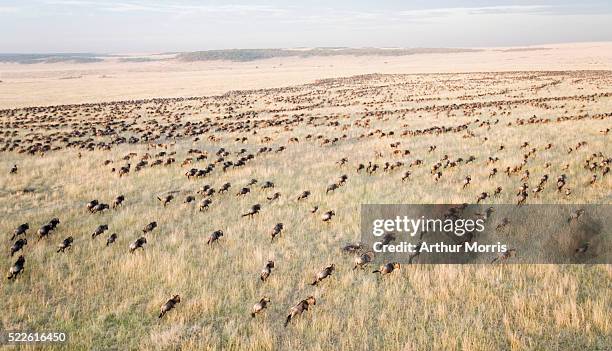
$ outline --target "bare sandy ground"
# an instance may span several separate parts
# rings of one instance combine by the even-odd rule
[[[481,52],[415,55],[398,57],[348,57],[279,58],[241,63],[218,61],[187,63],[174,60],[138,63],[134,62],[121,62],[117,59],[111,58],[99,63],[0,64],[0,108],[110,101],[145,98],[213,95],[235,90],[277,87],[313,82],[318,79],[373,73],[434,73],[559,70],[612,70],[612,42],[557,44],[518,48],[488,48]]]

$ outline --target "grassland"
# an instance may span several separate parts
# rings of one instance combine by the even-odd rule
[[[352,271],[353,257],[339,251],[345,243],[359,241],[359,206],[363,203],[474,203],[479,193],[503,187],[502,195],[485,203],[515,203],[522,171],[529,169],[532,188],[542,175],[567,175],[571,195],[560,193],[549,183],[538,197],[530,197],[528,203],[612,203],[612,176],[601,176],[605,164],[591,171],[583,167],[585,159],[599,162],[612,157],[610,138],[612,99],[611,71],[565,71],[450,74],[364,75],[275,89],[249,90],[185,100],[167,99],[1,111],[0,206],[0,233],[8,251],[10,234],[19,223],[30,222],[25,271],[16,281],[2,280],[0,329],[59,330],[69,333],[69,345],[75,349],[106,349],[333,350],[607,350],[612,345],[611,296],[612,269],[610,265],[490,265],[450,266],[409,265],[381,280],[369,271]],[[188,180],[183,173],[215,162],[220,147],[230,153],[224,159],[236,161],[242,148],[255,157],[243,166],[222,171],[222,161],[204,178]],[[203,199],[196,191],[207,183],[216,189],[228,181],[233,186],[228,193],[209,196],[213,202],[209,211],[199,212],[196,204],[182,203],[187,194]],[[290,307],[310,294],[317,298],[317,305],[284,329],[282,324]],[[429,169],[446,155],[451,159],[475,157],[476,161],[445,170],[437,183]],[[404,162],[399,170],[369,174],[355,172],[358,163]],[[120,193],[127,199],[121,207],[90,215],[84,205],[93,198],[109,204]],[[145,249],[129,254],[128,245],[142,234],[141,227],[154,220],[160,227],[148,234]],[[538,150],[519,173],[507,175],[501,171],[523,161],[523,142]],[[316,271],[333,262],[338,270],[317,288],[309,285]],[[48,238],[37,241],[34,231],[55,216],[62,222]],[[159,321],[159,306],[174,294],[180,294],[182,302]],[[253,320],[249,308],[263,296],[272,298],[270,308]],[[268,282],[259,281],[259,271],[269,258],[277,264]],[[348,175],[347,185],[326,196],[324,188],[343,174]],[[286,226],[280,239],[270,244],[269,230],[280,221]],[[204,160],[180,166],[194,148],[209,156]],[[57,245],[69,235],[75,238],[72,250],[56,254]],[[489,180],[488,157],[498,157],[499,175]],[[251,179],[258,179],[250,194],[239,198],[234,194]],[[261,212],[252,219],[240,217],[255,203],[263,204]],[[210,232],[224,230],[220,245],[206,245]],[[92,240],[90,233],[100,224],[108,224],[110,231]],[[320,213],[331,209],[337,214],[329,224],[320,222]],[[399,157],[389,145],[397,142],[411,153]],[[171,193],[176,197],[165,208],[156,197]],[[7,270],[14,261],[7,253],[0,258],[0,266]],[[106,248],[105,236],[117,232],[118,242]],[[456,131],[424,132],[433,127],[462,127]],[[471,174],[473,186],[461,191],[462,179]],[[176,163],[151,167],[153,161],[174,158]],[[128,162],[132,170],[120,178],[116,172]],[[313,192],[304,202],[295,199],[304,189]],[[149,164],[136,173],[132,167],[144,158]],[[138,143],[112,142],[132,136],[139,137]],[[259,189],[266,179],[275,183],[274,189]],[[274,191],[282,194],[276,202],[266,200]],[[401,182],[404,171],[411,170],[411,181]],[[424,162],[420,167],[407,166],[417,158]],[[592,186],[588,184],[593,173],[600,177]],[[312,206],[319,206],[319,214],[309,213]],[[257,152],[261,147],[270,147],[273,152]],[[15,163],[20,171],[8,174]],[[344,167],[336,162],[347,157]]]
[[[40,60],[27,64],[16,63],[25,56],[15,57],[0,64],[0,109],[6,108],[117,101],[125,100],[220,95],[232,90],[247,90],[299,85],[326,78],[336,78],[375,73],[396,74],[543,71],[588,70],[612,70],[612,43],[607,42],[539,45],[535,47],[487,48],[472,51],[420,52],[414,49],[410,55],[361,56],[351,55],[350,51],[328,48],[336,53],[345,53],[345,55],[323,56],[305,56],[303,50],[289,50],[299,56],[267,58],[250,61],[228,61],[231,51],[226,51],[215,60],[184,61],[178,58],[180,53],[106,55],[82,54],[102,62],[77,63],[68,56],[65,61],[50,63],[32,63],[45,62],[54,55],[33,55]]]

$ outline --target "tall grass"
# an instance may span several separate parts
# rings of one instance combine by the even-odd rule
[[[502,170],[522,160],[521,144],[526,141],[539,150],[525,167],[531,171],[530,185],[546,173],[552,178],[538,199],[530,198],[529,203],[611,203],[612,177],[601,179],[593,186],[585,186],[591,174],[581,167],[584,159],[597,151],[611,157],[610,138],[598,132],[610,126],[610,119],[588,119],[536,125],[505,125],[516,118],[610,112],[612,98],[602,97],[586,103],[572,99],[550,102],[551,108],[525,103],[501,110],[495,107],[476,108],[477,115],[467,115],[462,111],[398,113],[379,118],[370,116],[370,128],[356,127],[363,111],[431,106],[432,101],[409,101],[410,96],[441,98],[435,104],[462,103],[460,96],[507,90],[504,94],[469,98],[473,101],[499,100],[516,96],[564,96],[602,92],[595,85],[611,78],[607,74],[572,84],[572,74],[553,77],[507,74],[442,75],[377,77],[322,91],[316,86],[304,86],[292,92],[277,91],[244,93],[251,107],[237,102],[241,97],[226,96],[222,101],[236,103],[238,110],[259,110],[258,118],[273,118],[265,109],[291,109],[295,104],[273,101],[274,97],[310,94],[315,98],[348,103],[348,107],[329,105],[308,109],[305,113],[340,121],[340,127],[328,126],[324,118],[286,131],[282,126],[258,129],[245,145],[233,141],[240,133],[214,133],[223,139],[217,143],[179,139],[167,151],[175,151],[176,165],[152,167],[120,178],[109,169],[124,164],[120,159],[129,152],[156,154],[144,145],[120,145],[108,151],[79,152],[73,149],[47,153],[44,157],[3,152],[0,162],[0,201],[0,232],[7,250],[11,231],[20,223],[29,222],[26,270],[16,281],[1,280],[0,330],[59,330],[69,333],[69,346],[74,349],[111,349],[328,350],[332,349],[361,350],[604,350],[612,346],[612,297],[609,292],[612,273],[610,265],[407,266],[382,280],[367,271],[352,271],[352,257],[339,253],[343,243],[359,241],[359,208],[361,203],[474,203],[478,194],[503,186],[503,195],[487,202],[514,203],[521,176],[506,176]],[[205,179],[187,180],[180,164],[190,148],[256,151],[265,135],[272,138],[271,146],[287,145],[285,152],[259,155],[245,167],[222,172],[218,169]],[[490,128],[469,125],[477,137],[463,138],[464,132],[401,138],[400,131],[475,121],[502,121]],[[407,182],[399,180],[407,167],[388,173],[356,174],[356,164],[400,160],[407,163],[418,158],[424,161]],[[200,213],[195,204],[182,204],[183,198],[207,183],[218,189],[226,181],[233,185],[227,194],[214,194],[211,209]],[[178,103],[171,107],[188,112],[183,121],[226,115],[212,104]],[[454,158],[476,156],[476,162],[444,170],[442,180],[435,183],[428,169],[444,155]],[[311,294],[317,298],[317,305],[284,329],[282,324],[290,307]],[[100,214],[88,214],[84,204],[93,198],[110,204],[119,193],[127,196],[123,207]],[[141,227],[155,219],[160,226],[149,235],[146,247],[130,255],[127,245],[141,235]],[[233,196],[251,178],[274,181],[276,189],[262,190],[256,184],[248,196]],[[318,269],[335,262],[338,271],[316,288],[308,284]],[[36,242],[34,231],[54,216],[62,222],[50,237]],[[161,320],[156,319],[160,305],[174,294],[181,294],[181,303]],[[272,298],[270,308],[253,320],[249,308],[263,296]],[[561,172],[568,176],[571,197],[556,192],[552,183]],[[319,146],[319,140],[306,140],[307,135],[331,137],[347,134],[348,138],[333,146]],[[269,281],[259,282],[259,271],[269,258],[277,262]],[[326,196],[325,188],[342,174],[349,175],[347,185]],[[55,253],[56,245],[71,234],[75,238],[74,247],[65,254]],[[394,157],[388,144],[401,140],[400,149],[411,149],[409,157]],[[278,221],[286,225],[282,236],[272,244],[268,233]],[[174,201],[164,208],[155,196],[179,189]],[[375,130],[395,130],[395,136],[358,138],[360,134]],[[252,219],[239,217],[255,203],[263,204],[262,212]],[[564,83],[533,93],[530,88],[559,77]],[[220,229],[226,233],[218,245],[205,245],[209,234]],[[321,222],[320,213],[333,208],[337,214],[329,225]],[[93,240],[89,234],[100,224],[109,224],[109,231]],[[105,248],[105,237],[114,231],[120,237],[114,245]],[[466,190],[459,190],[464,176],[471,175],[473,184]],[[296,196],[306,189],[313,193],[306,201],[296,202]],[[14,260],[3,253],[0,266],[7,270]],[[584,140],[589,144],[567,155],[566,149]],[[281,191],[281,199],[270,204],[265,197]],[[488,170],[496,166],[501,173],[489,181]],[[486,165],[488,156],[500,157],[497,165]],[[17,175],[7,174],[13,163],[21,168]],[[346,156],[350,162],[341,168],[335,162]],[[299,137],[300,143],[287,144],[288,137]],[[316,204],[320,212],[314,215],[308,211]],[[375,159],[376,150],[384,153],[383,159]],[[542,150],[548,142],[555,144],[551,150]],[[511,111],[511,116],[500,116],[499,111]],[[106,159],[115,160],[112,165],[102,166]],[[427,153],[430,145],[437,145],[435,152]],[[0,114],[0,121],[15,120]],[[205,167],[206,160],[193,167]],[[482,79],[477,85],[470,78]]]

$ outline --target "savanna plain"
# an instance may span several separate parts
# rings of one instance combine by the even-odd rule
[[[0,231],[3,241],[0,330],[64,331],[69,335],[67,344],[22,346],[26,349],[70,347],[74,349],[365,350],[609,350],[612,346],[612,267],[604,264],[556,265],[516,265],[510,259],[493,265],[404,265],[386,275],[371,273],[385,263],[376,258],[363,269],[352,269],[360,252],[360,204],[493,203],[612,204],[612,176],[609,172],[612,155],[612,71],[573,69],[429,73],[373,73],[316,79],[310,82],[197,96],[117,99],[113,101],[22,107],[9,107],[0,112]],[[317,301],[299,314],[292,307],[311,296]],[[335,271],[313,286],[317,273],[333,263]],[[160,307],[177,294],[181,299],[160,317]],[[26,260],[21,271],[5,276],[21,255]],[[252,317],[253,306],[266,296],[270,301]],[[263,279],[262,271],[270,260],[275,265]],[[29,229],[13,237],[17,228],[27,222]],[[28,244],[10,250],[22,238]],[[579,241],[570,249],[581,254]]]

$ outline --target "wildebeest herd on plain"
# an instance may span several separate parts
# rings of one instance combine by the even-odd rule
[[[467,315],[478,319],[479,331],[471,330],[463,343],[504,346],[539,341],[527,329],[540,318],[544,328],[567,328],[568,339],[596,346],[612,328],[599,315],[610,311],[603,287],[611,272],[570,268],[500,267],[418,267],[378,261],[370,249],[359,246],[359,206],[363,203],[610,203],[611,181],[612,73],[605,71],[571,71],[409,75],[368,75],[326,80],[285,88],[232,92],[219,96],[141,100],[0,110],[1,203],[5,254],[0,261],[8,273],[2,284],[4,329],[68,329],[76,342],[90,347],[104,339],[123,342],[131,348],[171,345],[252,348],[297,347],[310,340],[309,345],[357,348],[407,344],[408,334],[416,345],[431,345],[420,325],[447,334],[447,348],[462,344],[441,323],[442,317]],[[489,316],[475,316],[480,300],[466,290],[493,289],[500,306],[512,296],[527,296],[524,280],[543,274],[572,286],[578,281],[588,281],[590,295],[577,303],[582,322],[566,322],[564,304],[555,305],[555,297],[532,297],[556,316],[508,316],[501,307]],[[500,335],[490,339],[482,337],[502,319],[524,333]],[[586,242],[575,247],[577,255],[589,249]],[[477,276],[466,279],[450,287],[453,280],[468,275]],[[486,280],[492,269],[496,272],[495,282]],[[421,303],[436,307],[417,312]],[[546,279],[534,285],[546,289]],[[492,261],[513,260],[509,255]]]

